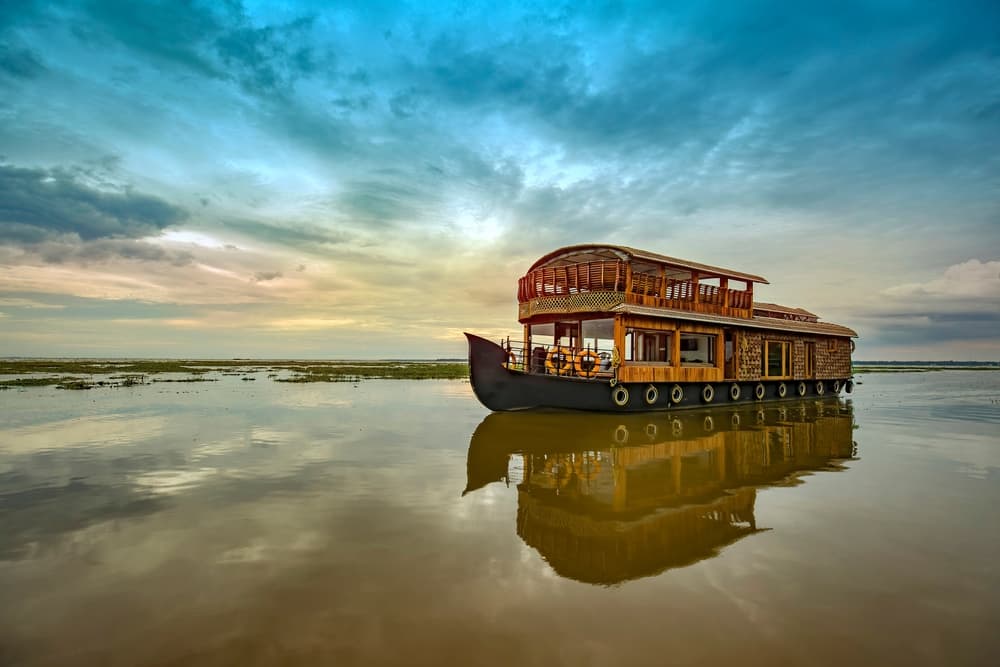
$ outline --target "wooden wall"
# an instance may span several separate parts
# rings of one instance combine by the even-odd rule
[[[723,332],[720,327],[637,316],[625,316],[620,321],[621,325],[616,327],[616,345],[624,353],[624,333],[626,328],[638,328],[647,330],[675,332],[672,342],[673,346],[671,358],[678,361],[680,357],[680,337],[676,332],[712,334],[717,336],[716,367],[649,366],[639,362],[623,362],[618,372],[618,379],[623,382],[719,382],[723,380],[723,364],[724,350]]]

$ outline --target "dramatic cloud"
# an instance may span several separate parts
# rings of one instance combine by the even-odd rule
[[[62,170],[26,169],[0,164],[0,242],[30,244],[71,235],[83,240],[137,238],[153,235],[169,226],[177,224],[188,216],[185,211],[156,197],[137,193],[127,188],[117,192],[101,191],[80,183],[72,174]]]
[[[461,355],[461,336],[444,343],[436,338],[466,328],[501,332],[515,324],[514,281],[535,258],[558,245],[603,239],[763,274],[773,282],[760,298],[801,306],[861,330],[858,356],[911,354],[909,339],[948,340],[945,356],[1000,354],[986,335],[997,301],[988,276],[998,259],[982,250],[1000,246],[1000,54],[996,32],[1000,4],[975,0],[919,5],[859,0],[822,7],[754,0],[723,7],[696,2],[585,5],[345,3],[67,2],[0,6],[0,295],[117,299],[120,319],[143,319],[141,303],[171,304],[185,311],[153,320],[207,326],[214,308],[261,307],[229,322],[281,322],[284,334],[332,331],[323,357],[354,343],[344,322],[376,322],[390,334],[420,341],[429,356]],[[25,337],[47,330],[36,309],[5,307],[5,328]],[[274,350],[273,326],[249,337],[244,356]],[[91,326],[60,310],[68,331]]]

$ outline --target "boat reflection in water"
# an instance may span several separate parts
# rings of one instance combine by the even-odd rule
[[[473,434],[468,453],[466,494],[496,481],[516,485],[518,495],[517,532],[526,544],[536,549],[558,574],[583,582],[610,585],[687,565],[716,555],[721,548],[760,530],[754,508],[758,486],[798,484],[801,472],[843,469],[842,462],[856,457],[851,404],[835,398],[797,402],[753,409],[626,415],[547,413],[494,413],[486,417]]]

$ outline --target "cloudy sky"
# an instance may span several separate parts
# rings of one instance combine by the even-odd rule
[[[859,330],[858,359],[998,359],[1000,347],[1000,8],[996,1],[791,3],[779,2],[532,3],[505,9],[504,3],[284,2],[137,2],[130,0],[52,3],[21,1],[0,3],[0,354],[57,356],[270,357],[462,357],[464,329],[496,336],[517,331],[515,281],[537,257],[561,245],[580,242],[620,243],[767,276],[758,299],[802,307]]]

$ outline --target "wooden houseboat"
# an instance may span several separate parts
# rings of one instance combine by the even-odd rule
[[[644,411],[813,396],[853,391],[851,356],[857,334],[847,327],[821,321],[810,311],[754,301],[754,285],[768,283],[763,277],[622,246],[591,244],[564,247],[539,258],[518,282],[519,322],[524,326],[520,341],[497,344],[468,332],[470,377],[476,397],[493,411],[547,408],[599,411]]]

